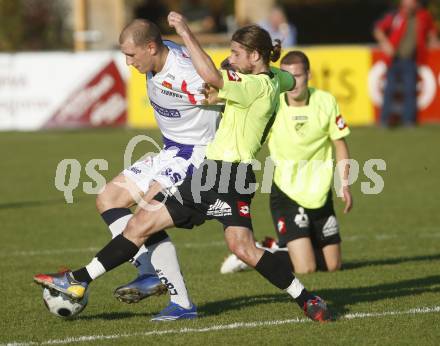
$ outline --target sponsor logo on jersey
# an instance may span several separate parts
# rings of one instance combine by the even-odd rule
[[[161,89],[161,94],[162,94],[173,97],[182,99],[183,97],[183,96],[175,92],[163,89]]]
[[[293,121],[306,121],[308,120],[308,116],[304,115],[293,115],[292,118]]]
[[[230,70],[225,71],[227,72],[228,79],[231,81],[237,81],[237,82],[241,81],[241,80],[240,76],[235,72],[236,71]]]
[[[280,217],[277,222],[277,228],[279,233],[281,234],[285,234],[287,230],[286,225],[285,219],[284,217]]]
[[[339,130],[342,130],[346,128],[347,126],[344,119],[343,119],[342,115],[338,115],[336,118],[336,124]]]
[[[224,202],[219,199],[217,199],[215,203],[209,206],[209,207],[206,214],[208,216],[216,216],[214,217],[223,216],[228,216],[232,215],[232,211],[231,208],[228,203]]]
[[[324,237],[328,237],[339,233],[339,228],[337,220],[335,216],[333,215],[331,216],[329,216],[326,222],[323,227],[322,232]]]
[[[251,217],[250,212],[250,207],[248,203],[240,201],[238,201],[237,204],[238,209],[239,213],[239,215],[243,217],[247,217],[249,218]]]
[[[298,209],[298,213],[295,217],[294,220],[296,224],[297,224],[299,228],[305,228],[309,226],[309,219],[307,214],[305,214],[305,211],[303,207],[299,207]]]
[[[184,79],[181,86],[181,89],[186,95],[187,93],[188,99],[191,103],[192,104],[196,104],[195,96],[188,90],[188,86],[186,81]]]
[[[181,116],[180,112],[176,109],[170,109],[164,108],[160,106],[154,102],[150,100],[150,102],[155,111],[162,116],[170,118],[181,118]]]
[[[174,81],[175,80],[175,76],[169,73],[167,73],[167,76],[166,74],[165,78],[169,78],[169,79]]]
[[[299,136],[300,134],[302,137],[305,133],[304,132],[304,127],[305,123],[303,122],[299,122],[301,123],[296,123],[295,126],[295,130]]]
[[[162,80],[162,86],[163,86],[169,89],[172,89],[172,84],[169,82],[164,80],[163,82]]]

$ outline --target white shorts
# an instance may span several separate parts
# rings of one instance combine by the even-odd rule
[[[205,157],[206,145],[183,145],[168,141],[164,148],[155,156],[151,156],[138,161],[123,171],[124,176],[133,181],[143,193],[147,192],[151,184],[155,181],[160,183],[164,188],[168,188],[172,186],[177,185],[182,182],[185,177],[192,174],[193,170],[197,169],[203,161]]]

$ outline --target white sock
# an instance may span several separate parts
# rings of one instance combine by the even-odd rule
[[[126,215],[118,219],[108,226],[112,235],[112,239],[122,233],[122,232],[126,227],[129,221],[133,216],[133,214],[128,214],[130,215]]]
[[[287,293],[293,297],[294,299],[300,296],[301,293],[304,289],[304,287],[300,281],[296,278],[292,281],[292,282],[290,286],[286,289]]]
[[[136,267],[138,268],[140,275],[144,274],[155,275],[155,270],[151,263],[151,254],[148,254],[148,251],[144,245],[142,245],[138,252],[130,262]],[[112,236],[114,239],[117,235],[121,234],[126,227],[129,221],[133,217],[133,213],[129,215],[126,215],[118,219],[108,226]],[[142,258],[145,257],[145,259]]]
[[[94,280],[105,273],[106,271],[104,267],[99,260],[96,257],[85,267],[91,278]]]
[[[190,308],[192,304],[190,300],[180,268],[177,257],[176,249],[170,239],[171,238],[167,238],[158,243],[148,247],[148,252],[151,253],[151,262],[156,270],[157,274],[163,283],[167,285],[168,290],[170,294],[170,298],[171,302],[175,303],[185,308]]]

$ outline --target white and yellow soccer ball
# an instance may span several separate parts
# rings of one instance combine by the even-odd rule
[[[88,300],[88,291],[86,291],[84,297],[79,300],[74,300],[64,294],[53,289],[43,288],[43,300],[45,305],[50,312],[55,315],[61,318],[67,318],[72,317],[80,313],[87,306]]]

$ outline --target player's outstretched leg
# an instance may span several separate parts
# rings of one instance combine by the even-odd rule
[[[290,266],[269,251],[260,249],[256,247],[251,230],[244,227],[227,227],[225,231],[225,238],[230,249],[234,254],[249,265],[253,267],[265,278],[275,286],[285,291],[292,296],[301,309],[304,311],[305,315],[314,321],[320,322],[331,321],[330,313],[326,304],[321,298],[308,292],[299,280],[294,276]]]
[[[97,196],[96,205],[98,211],[111,232],[113,238],[121,234],[126,227],[133,215],[129,207],[135,204],[135,196],[146,198],[160,190],[160,185],[156,183],[150,190],[150,195],[146,196],[135,182],[122,173],[106,185],[105,189]],[[114,295],[118,300],[127,303],[136,303],[143,299],[153,295],[158,295],[166,293],[167,289],[157,275],[151,263],[148,259],[152,255],[143,244],[136,255],[130,261],[138,270],[139,274],[137,278],[127,284],[120,286],[115,290]],[[163,231],[151,236],[159,241],[168,237],[165,231]]]
[[[67,272],[65,274],[39,274],[33,277],[36,283],[56,290],[62,292],[75,299],[79,299],[83,297],[89,283],[111,270],[128,261],[135,256],[138,251],[140,246],[145,242],[148,237],[162,229],[173,226],[173,222],[166,208],[159,208],[158,210],[150,212],[138,213],[131,218],[123,234],[118,235],[114,238],[100,251],[96,255],[88,265],[72,272]]]

